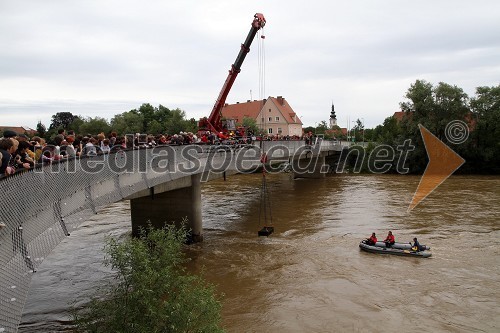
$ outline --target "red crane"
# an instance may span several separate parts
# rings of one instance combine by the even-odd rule
[[[250,30],[245,41],[241,46],[240,52],[231,68],[217,99],[210,115],[208,118],[205,117],[199,120],[199,131],[204,131],[208,130],[214,132],[219,133],[223,131],[223,126],[221,118],[221,112],[229,92],[238,74],[241,70],[241,66],[247,54],[250,50],[250,47],[258,31],[265,26],[266,21],[262,13],[256,13],[252,22]]]

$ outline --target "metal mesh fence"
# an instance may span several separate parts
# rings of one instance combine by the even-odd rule
[[[69,160],[62,163],[45,166],[36,170],[15,175],[0,180],[0,198],[1,202],[0,221],[6,227],[0,227],[0,332],[16,332],[29,288],[31,278],[46,256],[88,216],[96,213],[97,208],[123,199],[129,195],[148,187],[147,178],[133,167],[138,161],[140,153],[146,159],[145,150],[129,150],[104,156]],[[156,175],[158,183],[168,181],[165,173]],[[116,172],[116,160],[123,163],[123,172]],[[109,163],[112,158],[115,162]]]
[[[0,220],[5,226],[0,228],[0,332],[16,332],[28,292],[31,278],[48,254],[66,237],[100,207],[123,199],[143,190],[188,175],[178,171],[179,166],[187,168],[191,167],[191,173],[204,172],[218,168],[213,166],[223,165],[228,157],[234,156],[242,149],[223,149],[207,146],[193,150],[191,154],[184,154],[183,147],[170,147],[157,150],[151,149],[124,150],[112,154],[71,160],[44,166],[33,171],[17,174],[0,180]],[[304,143],[291,141],[287,145],[291,155]],[[227,165],[226,169],[237,169],[238,157]],[[259,162],[259,153],[252,163],[248,163],[249,169]],[[267,150],[271,143],[267,143],[256,151]],[[255,146],[243,147],[248,150],[255,149]],[[193,165],[201,167],[196,170]]]

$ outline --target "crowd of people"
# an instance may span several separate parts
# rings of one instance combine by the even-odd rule
[[[45,139],[39,136],[29,137],[25,134],[19,134],[7,129],[0,140],[0,177],[11,175],[19,171],[32,169],[37,164],[48,164],[58,160],[83,156],[94,156],[98,154],[104,154],[117,150],[135,147],[152,147],[160,145],[212,144],[250,144],[257,140],[273,141],[278,140],[305,140],[308,145],[313,142],[312,132],[306,133],[303,137],[295,136],[270,135],[257,137],[250,131],[242,132],[238,130],[234,131],[220,132],[203,131],[197,134],[190,132],[181,132],[177,134],[169,135],[162,134],[158,135],[146,135],[140,134],[120,136],[114,131],[106,135],[102,133],[95,135],[76,135],[74,131],[67,131],[63,129],[59,129],[57,134],[48,145]]]

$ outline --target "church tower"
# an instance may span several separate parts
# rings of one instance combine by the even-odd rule
[[[332,127],[337,126],[337,120],[334,108],[334,105],[332,101],[331,112],[329,121],[330,123],[330,128],[334,128]]]

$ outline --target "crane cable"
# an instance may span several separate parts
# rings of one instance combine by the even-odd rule
[[[266,178],[266,170],[267,156],[264,151],[261,156],[262,171],[261,198],[260,202],[259,219],[259,224],[264,226],[264,228],[268,228],[268,225],[272,225],[272,218],[271,203]],[[265,38],[263,28],[258,31],[258,37],[260,37],[258,43],[258,56],[259,78],[259,99],[263,102],[262,107],[263,109],[264,100],[267,96],[265,94]],[[264,123],[262,123],[263,128],[265,128]],[[262,140],[260,143],[262,148]]]
[[[265,39],[264,32],[264,28],[263,28],[258,31],[258,37],[260,37],[258,43],[258,57],[259,79],[259,99],[262,100],[266,97],[265,94],[265,45],[264,43]]]

